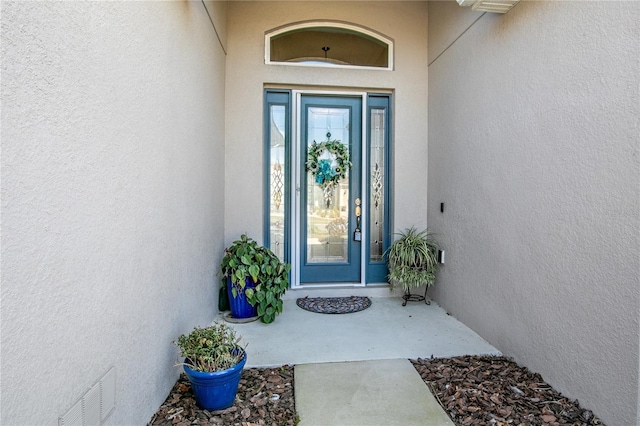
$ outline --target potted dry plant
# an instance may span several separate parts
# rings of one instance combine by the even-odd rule
[[[196,403],[200,408],[208,410],[220,410],[225,409],[233,405],[244,366],[247,358],[245,350],[240,344],[241,337],[238,337],[233,329],[225,324],[216,322],[210,326],[202,328],[198,327],[188,334],[181,335],[175,343],[179,349],[183,360],[179,365],[183,366],[184,371],[190,382],[195,395]]]

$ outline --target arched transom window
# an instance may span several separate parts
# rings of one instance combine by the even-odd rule
[[[366,28],[340,22],[316,21],[293,24],[268,32],[265,37],[265,64],[282,64],[312,66],[330,66],[380,69],[393,70],[393,42],[380,34]]]

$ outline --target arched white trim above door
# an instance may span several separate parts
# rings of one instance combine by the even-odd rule
[[[394,40],[366,27],[340,21],[320,20],[293,23],[265,32],[265,64],[290,65],[288,66],[335,67],[358,69],[385,70],[393,70],[394,62]],[[334,58],[331,57],[331,46],[324,46],[320,39],[317,51],[296,54],[294,59],[288,60],[279,60],[272,57],[272,41],[280,39],[288,34],[302,34],[306,32],[310,33],[317,32],[336,35],[340,34],[361,40],[364,51],[367,45],[372,46],[378,46],[385,56],[375,60],[377,64],[367,64],[372,58],[360,61],[357,55],[360,51],[349,48],[350,53],[355,56],[355,61],[350,61],[335,57],[335,52],[339,51],[334,45]],[[329,48],[325,51],[324,59],[318,50],[324,50],[325,47]],[[356,64],[350,62],[360,62],[366,65]]]

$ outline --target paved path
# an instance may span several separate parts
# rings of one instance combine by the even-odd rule
[[[390,426],[394,425],[403,426],[419,425],[424,426],[450,426],[454,425],[439,405],[411,363],[407,359],[385,360],[295,365],[295,390],[296,410],[300,418],[300,426]]]

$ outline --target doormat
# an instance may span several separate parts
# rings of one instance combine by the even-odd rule
[[[340,314],[351,313],[361,311],[370,307],[372,302],[368,297],[351,296],[349,297],[317,298],[298,298],[296,302],[299,307],[312,312],[328,314]]]

